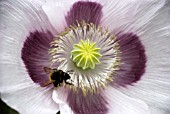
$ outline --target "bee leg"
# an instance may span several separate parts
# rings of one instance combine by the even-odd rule
[[[54,84],[53,82],[54,87],[58,87],[59,85],[59,84],[54,82]]]
[[[72,83],[66,82],[65,81],[66,84],[73,85]]]
[[[65,79],[65,83],[71,85],[72,85],[74,84],[67,82]]]
[[[45,83],[40,87],[45,87],[55,82],[53,81],[49,81]]]

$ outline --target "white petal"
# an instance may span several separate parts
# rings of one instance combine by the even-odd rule
[[[19,113],[24,114],[55,114],[59,109],[58,105],[52,100],[52,90],[49,90],[43,89],[39,87],[32,83],[28,84],[29,83],[22,85],[19,86],[23,86],[23,88],[10,85],[17,90],[3,91],[2,92],[1,97],[4,102],[5,102],[10,106],[18,111]]]
[[[157,108],[151,107],[150,106],[151,114],[170,114],[170,112],[168,111],[162,110]]]
[[[139,98],[145,101],[148,105],[165,110],[170,111],[170,43],[170,19],[169,21],[170,16],[169,12],[170,12],[169,4],[166,4],[164,8],[160,10],[152,20],[146,27],[146,31],[140,32],[139,34],[146,51],[147,61],[145,74],[143,75],[141,80],[133,86],[131,86],[122,89],[122,92],[132,97]]]
[[[16,1],[6,0],[4,1],[0,1],[0,15],[1,19],[0,24],[0,50],[1,48],[0,55],[0,89],[2,100],[6,102],[7,104],[15,109],[17,109],[20,113],[27,114],[49,114],[56,113],[58,110],[58,106],[52,99],[52,90],[53,89],[49,88],[44,89],[33,83],[29,76],[21,59],[21,51],[23,44],[30,31],[38,30],[42,31],[47,29],[48,30],[52,32],[53,34],[56,33],[53,29],[48,20],[42,9],[39,8],[41,7],[35,7],[39,5],[38,4],[32,5],[34,4],[29,3],[26,1]]]
[[[108,106],[109,110],[108,114],[151,114],[149,109],[147,105],[142,101],[138,99],[136,99],[129,97],[117,90],[111,87],[106,87],[108,88],[104,91],[104,95],[108,102]]]
[[[23,114],[39,114],[37,113],[49,114],[56,113],[58,110],[58,106],[52,99],[52,90],[51,88],[45,89],[40,87],[32,82],[32,81],[29,77],[29,76],[24,69],[20,67],[24,65],[20,64],[21,66],[16,65],[18,64],[12,63],[14,64],[1,64],[0,69],[1,69],[0,74],[1,75],[0,80],[0,87],[1,97],[3,101],[4,101],[10,106],[18,111]]]
[[[0,14],[1,18],[0,25],[0,33],[1,37],[6,37],[10,38],[11,37],[21,41],[25,40],[25,36],[27,36],[29,32],[37,30],[48,30],[54,34],[57,34],[55,30],[54,30],[49,22],[47,17],[43,11],[40,7],[39,4],[35,4],[34,2],[34,5],[26,1],[22,0],[23,1],[16,0],[13,2],[10,1],[10,0],[0,1],[0,6],[1,10]],[[22,40],[15,37],[18,37],[23,38]]]
[[[87,1],[85,0],[50,0],[46,1],[40,0],[44,2],[41,2],[43,10],[44,10],[48,17],[48,18],[52,24],[58,32],[64,31],[64,30],[67,26],[67,24],[65,18],[67,15],[67,14],[70,10],[73,4],[78,1]],[[92,2],[98,2],[98,4],[100,0],[89,0]]]
[[[75,114],[73,112],[67,103],[67,93],[68,92],[64,91],[65,90],[61,88],[60,90],[56,89],[53,91],[53,93],[52,97],[54,101],[58,104],[59,104],[59,106],[60,114]]]
[[[143,28],[147,22],[154,18],[156,12],[164,5],[165,1],[165,0],[126,0],[113,0],[115,1],[109,0],[105,0],[107,1],[101,1],[101,2],[103,5],[103,17],[101,21],[101,25],[109,28],[109,30],[114,32],[115,34],[124,31],[122,32],[129,31],[133,31],[131,32],[140,31],[142,26]]]
[[[70,1],[66,0],[49,0],[43,3],[45,4],[42,4],[42,7],[43,9],[47,15],[50,21],[57,31],[60,32],[64,30],[67,25],[65,18],[65,17],[73,4],[77,1],[79,0],[68,0]]]

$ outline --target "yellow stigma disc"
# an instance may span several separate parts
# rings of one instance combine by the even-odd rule
[[[94,69],[96,64],[99,64],[100,63],[99,59],[102,55],[99,52],[100,50],[101,49],[96,47],[96,43],[94,42],[90,42],[90,40],[88,39],[84,41],[83,40],[79,40],[81,41],[77,44],[74,44],[74,45],[73,49],[71,53],[73,61],[75,62],[77,66],[83,69],[83,70],[87,69],[91,68],[89,69]]]

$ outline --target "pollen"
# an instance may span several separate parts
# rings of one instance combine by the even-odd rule
[[[78,44],[74,44],[74,45],[73,49],[71,53],[73,61],[76,63],[77,67],[79,67],[83,69],[83,70],[90,69],[94,69],[96,64],[100,64],[99,58],[100,59],[102,55],[99,52],[100,50],[101,49],[96,47],[96,43],[94,42],[90,42],[90,40],[88,39],[84,41],[83,42],[82,38]]]

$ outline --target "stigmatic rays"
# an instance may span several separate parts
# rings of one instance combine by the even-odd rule
[[[90,69],[94,69],[96,64],[100,64],[99,58],[102,56],[99,52],[100,50],[101,49],[96,47],[96,43],[90,42],[88,38],[86,41],[80,40],[79,44],[74,44],[73,51],[71,53],[73,61],[76,63],[77,67],[79,67],[83,69],[84,70],[90,68]]]
[[[64,71],[70,71],[70,70],[74,71],[69,74],[74,83],[74,86],[70,86],[70,88],[76,91],[81,89],[85,95],[88,92],[95,93],[101,89],[105,88],[108,82],[112,81],[114,78],[116,72],[119,68],[120,64],[120,51],[118,42],[116,41],[116,37],[108,32],[108,30],[99,26],[95,26],[93,23],[89,24],[88,24],[83,21],[81,24],[77,23],[77,25],[66,28],[66,30],[57,36],[55,40],[51,43],[51,48],[49,54],[51,55],[51,59],[50,60],[53,67],[60,69]]]

